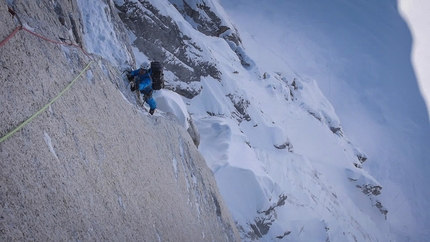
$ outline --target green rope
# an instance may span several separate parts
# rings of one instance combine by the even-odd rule
[[[0,139],[0,144],[16,132],[18,131],[33,119],[44,111],[53,103],[67,91],[74,83],[89,67],[94,61],[90,61],[87,65],[71,83],[61,92],[51,101],[37,112],[21,124],[16,128]]]

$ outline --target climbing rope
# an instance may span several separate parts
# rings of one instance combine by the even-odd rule
[[[72,43],[68,43],[52,40],[38,34],[24,27],[21,27],[21,29],[22,29],[37,37],[38,37],[46,41],[56,44],[63,45],[67,45],[75,47],[80,49],[85,55],[91,59],[93,58],[80,46]]]
[[[50,39],[38,34],[31,30],[27,28],[22,24],[20,19],[13,9],[9,7],[8,6],[8,10],[12,15],[12,16],[17,18],[20,24],[20,26],[16,27],[16,29],[4,40],[0,43],[0,47],[2,47],[7,42],[20,30],[24,30],[33,35],[46,41],[53,43],[53,44],[66,45],[72,46],[80,49],[85,55],[91,59],[93,59],[81,46],[71,43],[62,42]]]
[[[27,28],[22,26],[18,26],[7,38],[0,43],[0,47],[1,47],[7,43],[19,30],[24,30],[33,35],[46,41],[53,43],[53,44],[66,45],[72,46],[80,49],[85,55],[91,59],[93,59],[81,46],[71,43],[62,42],[49,39],[43,36],[32,31]]]
[[[5,39],[0,43],[0,48],[7,42],[21,29],[26,31],[35,36],[44,40],[55,44],[68,45],[73,46],[80,49],[85,55],[91,59],[91,60],[84,69],[80,72],[78,76],[76,76],[70,84],[53,99],[47,104],[42,108],[26,120],[17,127],[0,139],[0,144],[7,139],[16,132],[23,128],[24,126],[44,111],[60,97],[72,86],[75,82],[90,66],[94,61],[90,55],[85,52],[83,48],[77,45],[70,43],[70,44],[49,39],[32,31],[27,28],[23,27],[20,20],[14,11],[10,8],[7,8],[12,15],[17,17],[20,23],[20,25]]]
[[[1,47],[7,42],[20,30],[21,26],[18,26],[7,38],[0,43],[0,47]]]
[[[8,138],[13,134],[18,131],[33,119],[44,111],[60,97],[71,87],[74,83],[90,66],[94,61],[90,61],[87,65],[71,83],[61,92],[53,99],[51,101],[38,111],[17,127],[6,135],[0,139],[0,143],[1,143]]]

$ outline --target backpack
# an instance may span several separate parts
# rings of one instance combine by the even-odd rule
[[[153,90],[159,90],[163,88],[164,88],[164,77],[163,68],[162,64],[158,61],[152,61],[151,64],[151,68],[152,72],[151,76],[152,82],[152,86]]]

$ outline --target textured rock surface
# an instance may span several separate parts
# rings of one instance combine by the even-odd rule
[[[186,131],[177,124],[162,116],[150,116],[126,100],[118,88],[122,81],[118,71],[103,60],[97,60],[83,76],[52,105],[19,131],[0,144],[0,241],[240,241],[236,228],[220,195],[211,172]],[[68,85],[90,61],[80,50],[72,47],[56,45],[42,40],[24,31],[20,31],[0,49],[0,133],[1,137],[32,115],[50,101]],[[14,0],[14,4],[22,19],[37,32],[52,39],[70,36],[77,42],[82,38],[80,20],[75,1],[24,1]],[[17,26],[4,1],[0,3],[0,40],[5,39]],[[61,19],[59,13],[67,17]],[[56,5],[61,4],[61,11]]]

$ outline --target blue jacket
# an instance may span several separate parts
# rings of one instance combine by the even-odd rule
[[[152,89],[152,84],[150,76],[152,72],[152,70],[151,69],[141,76],[139,72],[141,70],[139,69],[132,71],[130,74],[135,77],[137,76],[138,78],[137,82],[138,88],[140,91],[144,90],[148,88]]]
[[[152,70],[151,69],[141,76],[139,72],[141,70],[140,69],[138,69],[131,72],[130,75],[136,77],[137,75],[137,81],[138,89],[141,93],[145,94],[152,93],[152,82],[150,76],[152,72]],[[154,99],[153,100],[152,95],[151,94],[148,98],[147,96],[145,101],[149,104],[149,105],[151,109],[155,109],[156,107],[156,103]]]

